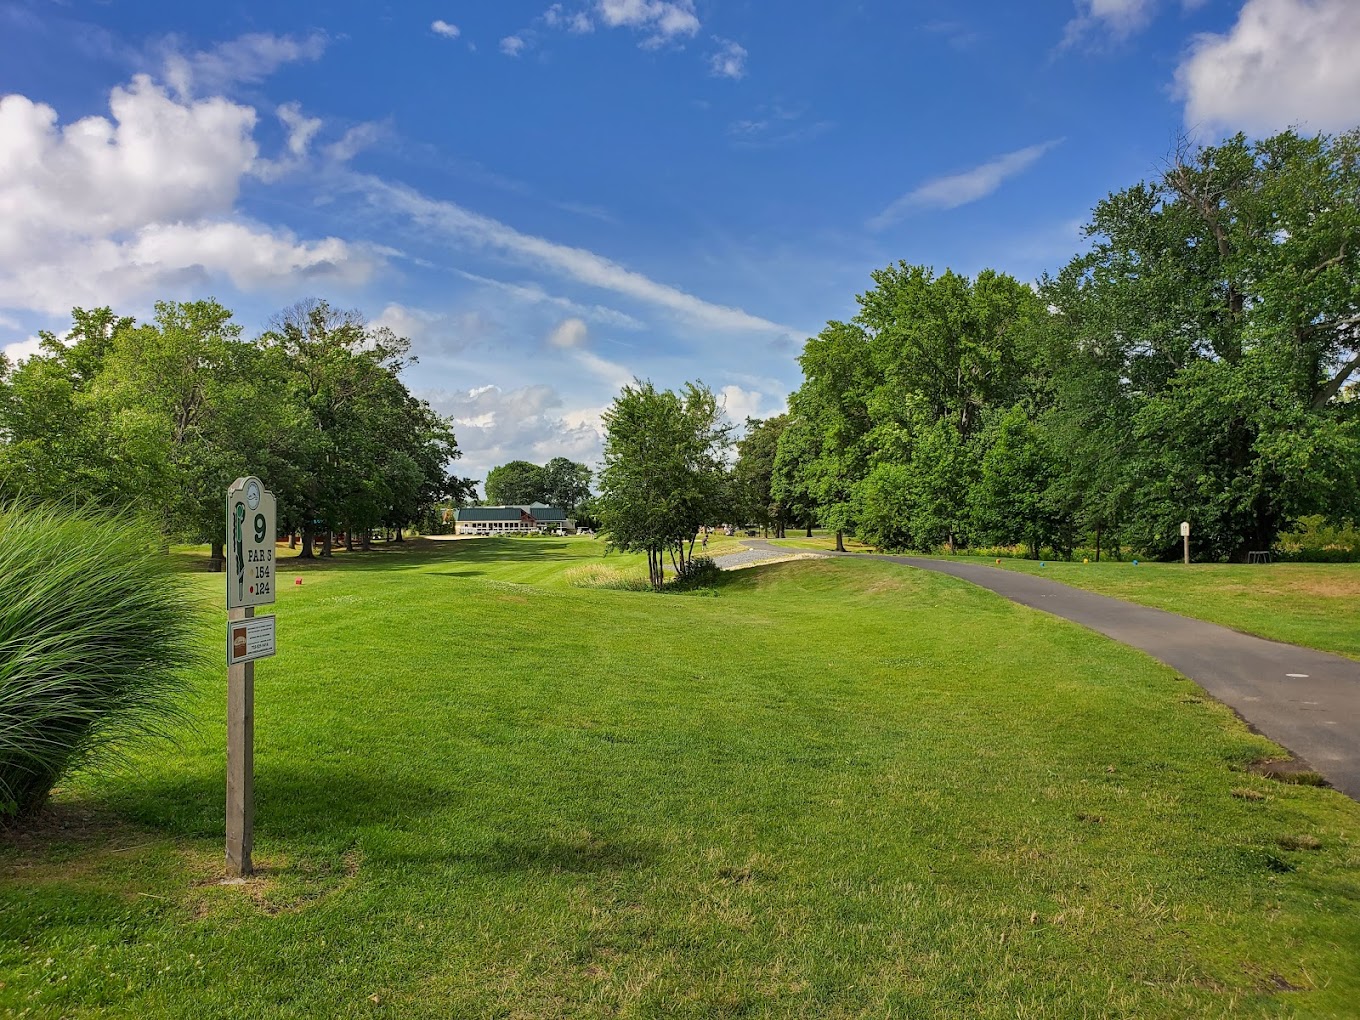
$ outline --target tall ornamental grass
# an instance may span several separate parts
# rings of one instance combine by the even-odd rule
[[[193,672],[202,662],[199,602],[167,556],[157,554],[154,534],[125,520],[89,512],[73,513],[50,508],[18,507],[0,510],[0,821],[32,812],[44,803],[54,785],[73,768],[110,764],[134,740],[168,736],[186,721],[181,705]]]

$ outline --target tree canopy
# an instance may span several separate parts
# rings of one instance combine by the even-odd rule
[[[730,443],[731,429],[713,392],[701,383],[688,383],[679,391],[657,390],[651,382],[636,381],[624,388],[602,417],[606,430],[604,465],[599,477],[600,495],[593,508],[611,548],[647,553],[651,585],[659,589],[664,583],[667,557],[678,575],[685,575],[699,528],[719,520],[728,509],[724,455]]]
[[[0,376],[0,497],[104,508],[146,515],[165,538],[212,542],[220,560],[222,495],[234,477],[256,473],[278,494],[281,529],[302,531],[304,556],[311,554],[311,535],[342,528],[352,537],[379,525],[402,526],[415,520],[459,483],[446,472],[458,452],[450,424],[409,393],[399,374],[409,361],[409,343],[384,329],[369,330],[357,312],[338,312],[322,301],[303,302],[280,315],[264,335],[247,341],[229,311],[213,300],[157,303],[152,321],[140,324],[105,309],[74,310],[72,331],[63,339],[45,333],[39,352]]]
[[[876,272],[851,322],[833,322],[808,342],[800,360],[804,374],[777,448],[771,491],[814,512],[823,526],[888,549],[996,543],[1069,555],[1078,542],[1130,547],[1145,555],[1172,556],[1178,548],[1180,520],[1193,520],[1193,550],[1202,557],[1241,559],[1308,514],[1339,523],[1360,517],[1360,404],[1346,387],[1360,369],[1360,134],[1306,137],[1286,132],[1254,143],[1239,135],[1216,146],[1181,150],[1156,178],[1111,195],[1096,206],[1087,229],[1090,249],[1033,289],[990,269],[972,278],[901,263]]]

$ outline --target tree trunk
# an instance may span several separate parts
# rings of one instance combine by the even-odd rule
[[[371,540],[372,528],[365,528],[362,533],[361,540],[361,551],[371,551]]]
[[[323,533],[322,546],[320,555],[324,558],[333,556],[333,533],[328,525]]]
[[[395,542],[400,543],[404,542],[403,534],[403,530],[401,526],[396,527]]]
[[[301,534],[301,547],[298,556],[301,559],[308,559],[315,558],[315,553],[313,548],[314,534],[310,527],[304,525]]]
[[[810,519],[806,525],[806,538],[813,538],[813,525]]]
[[[1099,564],[1101,556],[1101,529],[1098,525],[1095,531],[1095,561]]]
[[[843,543],[843,533],[838,530],[835,534],[835,551],[840,552],[845,552],[846,550]]]
[[[345,547],[347,551],[351,552],[355,551],[353,536],[353,526],[348,524],[345,533]]]
[[[289,535],[289,549],[296,549],[297,545],[297,532],[293,530],[290,530]]]
[[[949,553],[951,556],[956,554],[956,547],[953,529],[951,528],[948,533],[947,540],[947,546]]]
[[[210,558],[208,566],[208,572],[222,572],[225,568],[225,542],[221,540],[212,540],[210,548]]]

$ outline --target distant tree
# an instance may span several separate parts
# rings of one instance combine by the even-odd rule
[[[342,526],[351,537],[381,523],[400,525],[416,519],[447,491],[447,463],[458,455],[449,423],[409,393],[399,375],[409,362],[409,342],[386,329],[368,330],[360,313],[333,309],[324,301],[305,301],[283,312],[261,340],[262,347],[280,361],[285,382],[283,395],[293,412],[288,428],[288,461],[281,473],[280,515],[302,530],[301,558],[312,557],[312,538],[318,527],[323,538],[322,555],[330,554],[331,533]]]
[[[564,457],[557,457],[549,461],[543,468],[543,495],[541,501],[563,511],[568,518],[576,519],[578,508],[589,497],[592,473],[586,465],[574,462]]]
[[[768,531],[773,529],[777,538],[783,538],[788,512],[784,503],[774,492],[775,465],[780,437],[789,423],[788,415],[780,415],[765,420],[747,419],[744,437],[736,442],[738,454],[732,473],[733,503],[742,515],[742,523],[755,522]]]
[[[689,383],[679,392],[656,390],[652,383],[636,381],[623,390],[603,416],[606,432],[604,463],[594,510],[611,548],[647,553],[650,583],[658,590],[664,583],[667,557],[678,574],[685,574],[699,528],[722,517],[727,491],[723,456],[730,443],[730,428],[713,393],[701,383]]]
[[[542,501],[547,491],[544,468],[519,459],[491,469],[487,474],[485,482],[486,501],[489,505],[498,506],[526,505]]]
[[[779,502],[790,521],[797,521],[805,527],[807,536],[811,538],[813,525],[817,517],[816,498],[812,490],[809,471],[818,458],[820,449],[820,436],[807,418],[789,413],[787,425],[779,436],[771,481],[771,498]]]

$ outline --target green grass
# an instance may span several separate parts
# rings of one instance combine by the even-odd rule
[[[1044,576],[1073,586],[1219,624],[1273,640],[1301,645],[1360,659],[1360,564],[1279,563],[1253,566],[1245,565],[1111,562],[1091,563],[1022,559],[961,556],[956,559]],[[777,543],[792,548],[831,549],[834,540],[819,534],[810,540],[799,537]]]
[[[953,579],[871,562],[804,561],[738,572],[711,597],[572,589],[561,575],[600,554],[588,539],[423,543],[280,569],[279,656],[259,664],[256,683],[257,855],[265,873],[247,886],[222,886],[224,679],[206,680],[194,708],[201,726],[178,750],[146,752],[140,773],[69,785],[45,831],[0,847],[0,1011],[37,1016],[350,1017],[1076,1017],[1356,1016],[1360,995],[1360,806],[1329,789],[1273,783],[1243,769],[1276,749],[1186,682],[1136,652]],[[216,600],[221,578],[201,577],[204,599]]]
[[[1067,584],[1219,624],[1274,640],[1302,645],[1360,659],[1360,564],[1317,564],[1283,563],[1253,566],[1218,564],[1125,563],[1092,563],[1049,561],[1002,559],[1002,568],[1039,574]],[[995,567],[995,559],[977,559]]]

